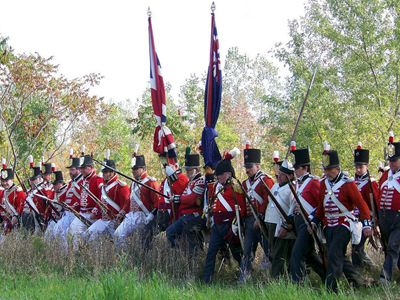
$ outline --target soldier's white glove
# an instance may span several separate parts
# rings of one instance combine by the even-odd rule
[[[150,214],[146,216],[145,221],[146,226],[150,221],[154,219],[154,214],[150,213],[148,213]]]
[[[238,226],[237,221],[235,218],[232,223],[232,231],[235,236],[238,234],[239,227]]]
[[[165,168],[165,172],[166,176],[170,176],[175,172],[170,166],[166,166]]]

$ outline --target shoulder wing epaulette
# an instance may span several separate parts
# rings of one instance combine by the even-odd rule
[[[156,178],[151,176],[148,176],[149,180],[153,182],[156,181]]]
[[[375,182],[376,180],[376,178],[371,176],[370,177],[371,182]]]
[[[239,185],[238,184],[234,184],[233,187],[234,192],[237,193],[242,194],[243,192]]]
[[[126,186],[127,184],[127,183],[119,179],[117,179],[118,182],[120,186]]]
[[[355,180],[354,177],[347,177],[345,176],[341,179],[347,182],[351,182]]]
[[[320,179],[320,177],[318,176],[312,176],[312,179],[317,180],[319,181]]]
[[[17,191],[18,192],[20,192],[24,190],[22,188],[18,186]]]

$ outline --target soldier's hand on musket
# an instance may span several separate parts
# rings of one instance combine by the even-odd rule
[[[237,222],[237,219],[235,218],[232,223],[232,231],[235,236],[238,234],[239,226]]]
[[[97,217],[94,213],[90,213],[89,218],[90,219],[92,220],[97,218]]]
[[[17,216],[13,216],[11,221],[12,225],[14,225],[18,223],[18,219]]]
[[[315,223],[312,222],[311,224],[312,228],[310,228],[308,227],[307,229],[310,234],[313,234],[313,230],[316,231],[317,227]]]
[[[286,228],[282,227],[281,227],[278,232],[278,237],[280,238],[284,238],[287,234],[288,230]]]

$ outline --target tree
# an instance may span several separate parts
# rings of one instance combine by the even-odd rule
[[[287,103],[286,108],[298,112],[303,98],[298,97],[300,90],[306,90],[313,68],[322,52],[322,59],[304,118],[299,129],[298,140],[304,145],[311,142],[314,161],[322,151],[322,143],[325,139],[338,151],[344,166],[351,168],[353,150],[359,141],[363,142],[364,148],[370,148],[371,162],[383,158],[389,129],[399,133],[398,119],[399,115],[398,83],[399,79],[399,55],[400,45],[398,40],[399,24],[398,10],[399,1],[386,1],[378,0],[372,1],[356,0],[352,1],[310,0],[306,10],[306,16],[299,22],[295,20],[290,23],[291,40],[286,47],[278,46],[276,50],[276,56],[286,63],[293,75],[290,79],[291,90],[289,92],[292,104]],[[290,119],[295,120],[295,113]]]
[[[13,167],[25,162],[29,153],[36,157],[45,155],[48,159],[52,158],[69,138],[74,126],[79,122],[87,122],[101,110],[101,98],[90,95],[90,88],[99,83],[102,77],[98,74],[91,74],[71,80],[67,79],[64,75],[58,75],[58,66],[51,63],[51,58],[44,58],[37,54],[14,54],[2,57],[0,65],[0,118],[3,124],[2,130],[3,134],[3,151],[7,152],[7,157]],[[0,47],[9,53],[13,50],[5,44],[3,40]]]

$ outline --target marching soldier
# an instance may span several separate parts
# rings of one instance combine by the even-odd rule
[[[268,195],[261,182],[262,179],[269,188],[273,188],[274,182],[271,176],[262,173],[260,166],[261,158],[261,153],[260,149],[244,149],[244,165],[248,179],[243,182],[243,186],[251,200],[256,210],[259,215],[259,219],[264,222],[266,208],[268,204]],[[263,249],[265,256],[269,257],[268,242],[265,237],[261,235],[261,231],[248,202],[246,200],[246,215],[244,219],[245,229],[245,236],[243,257],[241,261],[241,271],[239,279],[239,282],[244,282],[248,279],[253,268],[253,263],[257,247],[259,243]]]
[[[240,226],[240,220],[237,220],[237,217],[243,217],[245,213],[245,201],[242,191],[238,185],[233,183],[231,178],[236,175],[229,158],[225,158],[217,164],[215,173],[218,182],[215,186],[213,192],[213,202],[211,203],[212,211],[213,223],[206,260],[202,282],[207,283],[211,283],[215,267],[216,255],[223,244],[227,242],[231,250],[233,257],[237,260],[240,265],[242,251],[240,244],[233,239],[241,234],[237,227]],[[231,154],[230,158],[236,156]]]
[[[365,202],[372,211],[371,203],[374,204],[370,196],[373,192],[373,198],[376,199],[378,198],[378,185],[375,178],[371,177],[368,170],[369,166],[369,150],[365,149],[361,149],[362,145],[360,141],[357,147],[354,151],[354,164],[356,173],[355,174],[355,182]],[[364,250],[364,246],[367,238],[363,235],[359,244],[352,244],[352,262],[355,267],[363,266],[376,267],[376,265],[373,261]],[[360,219],[359,209],[356,206],[355,211],[355,215],[358,220]]]
[[[387,246],[387,251],[380,275],[380,281],[383,283],[387,283],[393,280],[393,272],[399,261],[400,243],[400,217],[399,213],[400,209],[400,142],[393,142],[393,132],[390,132],[389,142],[387,148],[387,159],[389,162],[389,169],[382,174],[379,184],[379,194],[377,202],[377,205],[379,209],[379,218],[382,237]]]
[[[80,158],[80,163],[79,168],[83,177],[82,183],[80,185],[85,187],[99,199],[101,198],[101,192],[103,183],[103,179],[97,175],[94,169],[94,165],[92,157],[90,155],[86,155]],[[99,212],[95,201],[83,187],[82,187],[80,195],[79,204],[79,211],[82,216],[87,219],[90,223],[94,223],[95,220],[98,213]],[[76,217],[70,225],[68,229],[68,233],[74,237],[74,246],[77,246],[77,237],[81,235],[86,231],[88,227],[80,220]]]
[[[371,223],[368,207],[359,192],[354,180],[344,175],[341,169],[337,151],[333,150],[323,151],[323,164],[325,179],[320,185],[319,201],[316,213],[312,221],[314,229],[322,220],[324,223],[324,229],[328,250],[328,264],[326,280],[327,290],[337,293],[338,289],[337,282],[343,272],[343,268],[345,261],[349,261],[345,254],[352,234],[357,235],[354,222],[355,218],[353,209],[356,205],[360,212],[360,216],[363,227],[363,234],[367,236],[371,236]]]
[[[265,214],[265,220],[268,229],[269,243],[271,251],[271,276],[275,278],[284,273],[284,265],[289,266],[292,250],[294,243],[295,236],[290,224],[285,219],[285,218],[279,210],[273,200],[269,197],[267,208]],[[289,180],[293,180],[294,176],[294,170],[292,164],[286,160],[284,160],[277,173],[277,182],[272,187],[271,192],[274,196],[278,204],[286,215],[286,217],[292,213],[294,202],[294,197],[288,184]]]
[[[54,189],[53,184],[51,180],[51,177],[54,170],[55,172],[55,168],[54,164],[50,163],[42,163],[42,175],[43,181],[42,185],[50,199],[53,199],[54,197],[53,192],[54,194]]]
[[[1,170],[1,186],[4,188],[0,190],[1,209],[0,213],[5,229],[3,233],[5,235],[17,226],[21,215],[23,210],[25,198],[25,194],[21,188],[14,183],[14,172],[10,168],[5,168]],[[5,167],[5,164],[2,165]]]
[[[126,238],[134,232],[139,232],[153,217],[154,219],[155,210],[159,197],[158,195],[147,188],[133,181],[130,188],[130,196],[117,216],[119,220],[123,220],[115,232],[116,239],[115,239],[117,248],[126,243]],[[146,167],[145,158],[143,155],[136,155],[136,152],[132,159],[132,173],[134,178],[141,183],[154,189],[159,191],[159,185],[155,178],[148,175]]]
[[[43,180],[41,174],[41,170],[40,166],[36,167],[30,167],[31,173],[31,177],[29,177],[29,181],[30,189],[25,200],[26,204],[23,211],[30,215],[22,218],[22,222],[25,229],[32,232],[35,231],[43,230],[46,223],[44,219],[44,215],[46,210],[46,201],[35,195],[38,194],[50,198],[53,193],[43,187]]]
[[[159,197],[156,208],[153,213],[149,214],[146,218],[146,223],[147,223],[143,229],[143,239],[144,249],[148,249],[151,241],[156,232],[161,232],[166,230],[169,225],[178,219],[179,206],[170,201],[171,196],[182,194],[188,181],[187,177],[182,172],[179,168],[179,166],[175,159],[169,159],[169,164],[165,166],[165,177],[160,186],[160,192],[169,197]]]
[[[297,180],[294,187],[301,204],[304,209],[306,214],[302,216],[302,212],[298,204],[296,203],[294,208],[293,217],[296,235],[297,237],[293,247],[290,265],[290,271],[292,280],[297,283],[302,282],[306,272],[305,264],[310,265],[313,269],[321,278],[323,283],[325,280],[322,258],[315,252],[315,244],[312,235],[308,232],[306,222],[303,218],[307,218],[314,213],[318,204],[320,184],[318,178],[310,175],[310,159],[308,147],[304,149],[297,149],[291,150],[295,157],[294,171]]]
[[[53,173],[55,178],[52,182],[53,187],[54,191],[54,201],[53,206],[58,212],[57,214],[53,209],[48,206],[47,215],[51,214],[52,214],[53,218],[48,223],[45,233],[44,238],[48,240],[55,238],[56,236],[55,230],[58,222],[60,222],[64,212],[62,204],[65,202],[67,186],[64,182],[62,171],[54,171]],[[46,214],[44,219],[48,219]],[[54,221],[56,219],[57,223]]]
[[[186,175],[189,181],[187,183],[182,195],[175,195],[169,199],[176,204],[179,205],[179,214],[180,216],[177,221],[171,224],[166,230],[166,235],[171,247],[175,247],[176,243],[176,239],[180,237],[183,233],[183,231],[189,232],[191,230],[186,226],[192,226],[191,223],[197,218],[201,217],[203,206],[203,201],[205,189],[205,184],[204,179],[201,175],[200,170],[200,154],[190,154],[190,147],[189,152],[185,156],[185,167]],[[186,241],[189,255],[192,255],[199,239],[196,235],[195,235],[193,240],[188,238]]]
[[[116,169],[115,162],[112,160],[106,160],[106,167],[102,167],[103,179],[104,183],[101,189],[101,198],[97,198],[108,208],[108,211],[97,203],[96,206],[98,214],[101,214],[100,218],[89,227],[85,233],[88,238],[88,242],[92,242],[94,239],[98,238],[101,233],[106,232],[114,239],[116,216],[119,214],[124,213],[123,208],[128,201],[129,203],[129,196],[130,192],[128,187],[125,182],[119,180],[117,174],[111,169]],[[90,219],[96,219],[97,217],[96,213],[92,211],[91,214]]]
[[[79,169],[80,161],[79,157],[71,157],[71,165],[66,167],[69,169],[69,174],[71,179],[68,183],[66,190],[64,204],[70,207],[75,210],[79,213],[79,202],[81,190],[80,184],[82,183],[83,177]],[[74,214],[69,210],[65,210],[61,219],[57,223],[54,229],[54,233],[55,237],[60,236],[64,248],[67,248],[67,232],[70,225],[75,218]]]

